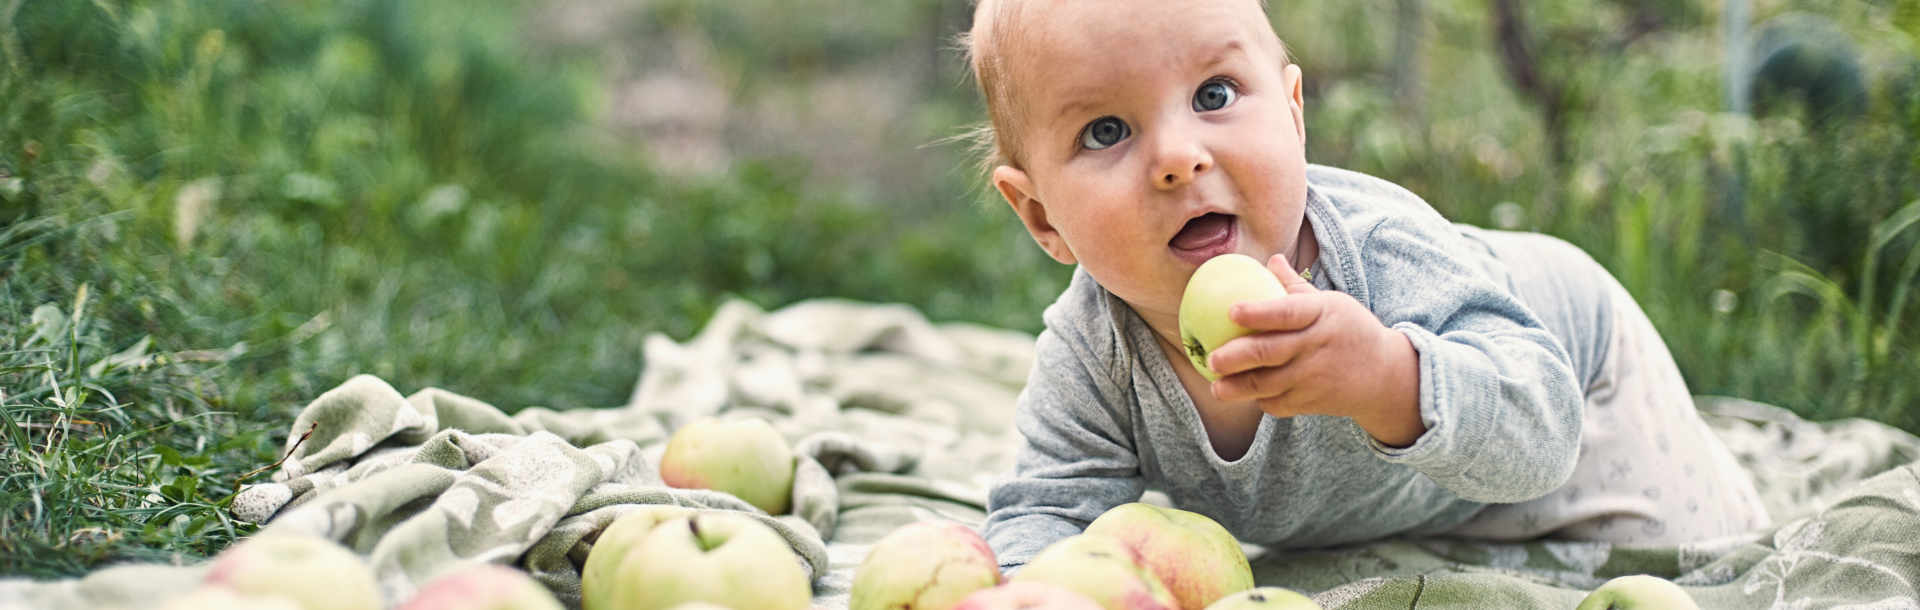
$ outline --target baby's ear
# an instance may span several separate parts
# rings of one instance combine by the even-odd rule
[[[1075,264],[1077,260],[1058,231],[1049,220],[1045,204],[1038,197],[1029,173],[1008,165],[1001,165],[994,169],[992,179],[994,186],[1020,218],[1030,235],[1050,257],[1063,264]]]
[[[1304,130],[1303,75],[1298,63],[1290,63],[1284,69],[1287,84],[1289,100],[1298,137],[1303,143],[1305,138]]]

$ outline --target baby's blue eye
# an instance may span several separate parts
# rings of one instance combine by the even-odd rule
[[[1196,92],[1193,99],[1193,109],[1198,112],[1204,112],[1221,109],[1233,103],[1237,98],[1237,92],[1229,83],[1219,80],[1205,82]]]
[[[1130,127],[1123,121],[1113,116],[1106,116],[1095,120],[1087,125],[1083,130],[1080,137],[1080,143],[1086,150],[1099,150],[1107,148],[1116,144],[1130,136]]]

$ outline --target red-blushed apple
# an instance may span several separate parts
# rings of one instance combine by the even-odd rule
[[[247,596],[225,588],[207,586],[198,588],[183,596],[175,598],[160,606],[160,610],[303,610],[300,606],[291,600],[280,596]]]
[[[226,588],[246,596],[279,596],[287,598],[306,610],[382,610],[385,605],[373,572],[355,553],[330,540],[313,536],[289,534],[264,534],[247,539],[221,552],[212,562],[204,581],[207,585]]]
[[[1246,255],[1230,253],[1216,256],[1201,264],[1190,277],[1183,293],[1177,318],[1184,350],[1197,370],[1210,382],[1219,378],[1206,363],[1208,355],[1230,339],[1250,334],[1251,330],[1233,323],[1228,316],[1228,311],[1234,304],[1245,301],[1275,299],[1286,295],[1285,289],[1277,277],[1259,261]]]
[[[1581,601],[1575,610],[1697,610],[1700,608],[1686,591],[1673,582],[1657,576],[1641,574],[1617,577],[1604,583]]]
[[[1205,610],[1323,610],[1321,606],[1305,595],[1295,591],[1279,587],[1260,587],[1243,591],[1226,596],[1206,607]]]
[[[707,489],[727,492],[773,515],[785,514],[790,508],[795,469],[795,455],[784,437],[764,420],[756,418],[724,420],[705,418],[690,422],[673,433],[661,458],[660,471],[664,482],[673,487]]]
[[[616,610],[611,605],[611,590],[618,584],[617,567],[629,551],[663,522],[694,516],[697,510],[675,505],[646,505],[622,514],[600,532],[594,540],[582,570],[582,597],[584,610]]]
[[[1009,582],[999,586],[974,592],[961,600],[952,610],[1104,610],[1099,604],[1084,595],[1056,585],[1037,582]]]
[[[1142,564],[1138,554],[1119,540],[1109,536],[1083,533],[1054,542],[1033,558],[1009,580],[1016,582],[1037,582],[1057,585],[1074,591],[1094,600],[1107,610],[1171,610],[1177,607],[1177,601],[1154,574]]]
[[[1090,524],[1084,532],[1114,537],[1136,552],[1145,566],[1153,572],[1174,596],[1183,610],[1201,610],[1226,595],[1253,588],[1255,584],[1249,562],[1234,536],[1213,519],[1193,512],[1137,502],[1120,505],[1108,510]]]
[[[460,565],[436,577],[397,610],[565,610],[548,589],[520,570],[494,564],[476,563]]]
[[[923,520],[897,528],[876,542],[856,571],[850,589],[850,610],[948,610],[970,593],[1000,584],[1003,580],[994,553],[976,531],[964,524],[949,520]]]
[[[664,610],[689,602],[705,602],[736,609],[771,610],[806,610],[811,602],[812,587],[802,563],[779,532],[743,513],[708,512],[659,524],[620,560],[614,572],[615,583],[607,592],[606,602],[593,607],[623,610]]]

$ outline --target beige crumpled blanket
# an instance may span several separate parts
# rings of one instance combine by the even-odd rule
[[[295,531],[335,538],[361,554],[375,569],[391,604],[402,601],[439,569],[465,559],[513,564],[530,572],[571,606],[578,607],[579,572],[595,534],[620,514],[646,504],[669,504],[752,514],[784,535],[813,574],[817,608],[845,608],[852,575],[871,543],[900,525],[937,516],[980,525],[990,481],[1009,467],[1018,440],[1010,426],[1012,405],[1031,365],[1032,336],[965,324],[932,324],[908,307],[819,299],[768,312],[741,302],[728,303],[690,342],[648,337],[645,366],[629,404],[616,408],[557,411],[534,406],[508,413],[482,401],[432,387],[404,395],[383,379],[358,376],[313,400],[290,426],[290,439],[314,431],[269,482],[245,489],[233,511],[271,531]],[[1327,608],[1488,607],[1571,607],[1588,590],[1616,574],[1651,573],[1676,580],[1706,607],[1914,607],[1920,555],[1920,439],[1881,423],[1855,419],[1815,424],[1775,406],[1703,396],[1702,415],[1752,474],[1777,525],[1745,535],[1671,547],[1633,548],[1570,540],[1511,543],[1399,538],[1309,553],[1253,553],[1257,581],[1307,591]],[[671,429],[702,416],[765,417],[794,442],[801,459],[791,514],[768,515],[724,493],[662,486],[655,466]],[[0,608],[140,608],[193,587],[201,567],[134,565],[55,582],[0,581]]]

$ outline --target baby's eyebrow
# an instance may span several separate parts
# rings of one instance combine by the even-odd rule
[[[1077,113],[1083,113],[1098,106],[1098,101],[1106,91],[1099,87],[1077,87],[1066,92],[1063,97],[1068,101],[1060,105],[1054,114],[1055,120],[1065,120],[1071,118]],[[1231,38],[1212,48],[1212,53],[1205,55],[1195,55],[1209,58],[1203,63],[1199,64],[1202,70],[1210,70],[1233,59],[1246,56],[1246,47],[1239,38]]]
[[[1063,104],[1055,114],[1056,120],[1064,120],[1073,116],[1077,113],[1083,113],[1096,105],[1095,99],[1099,96],[1090,91],[1083,90],[1071,92],[1066,96],[1069,101]]]
[[[1220,64],[1225,63],[1237,55],[1246,55],[1245,47],[1239,39],[1229,39],[1221,45],[1209,56],[1209,60],[1202,64],[1205,68],[1211,68]]]

